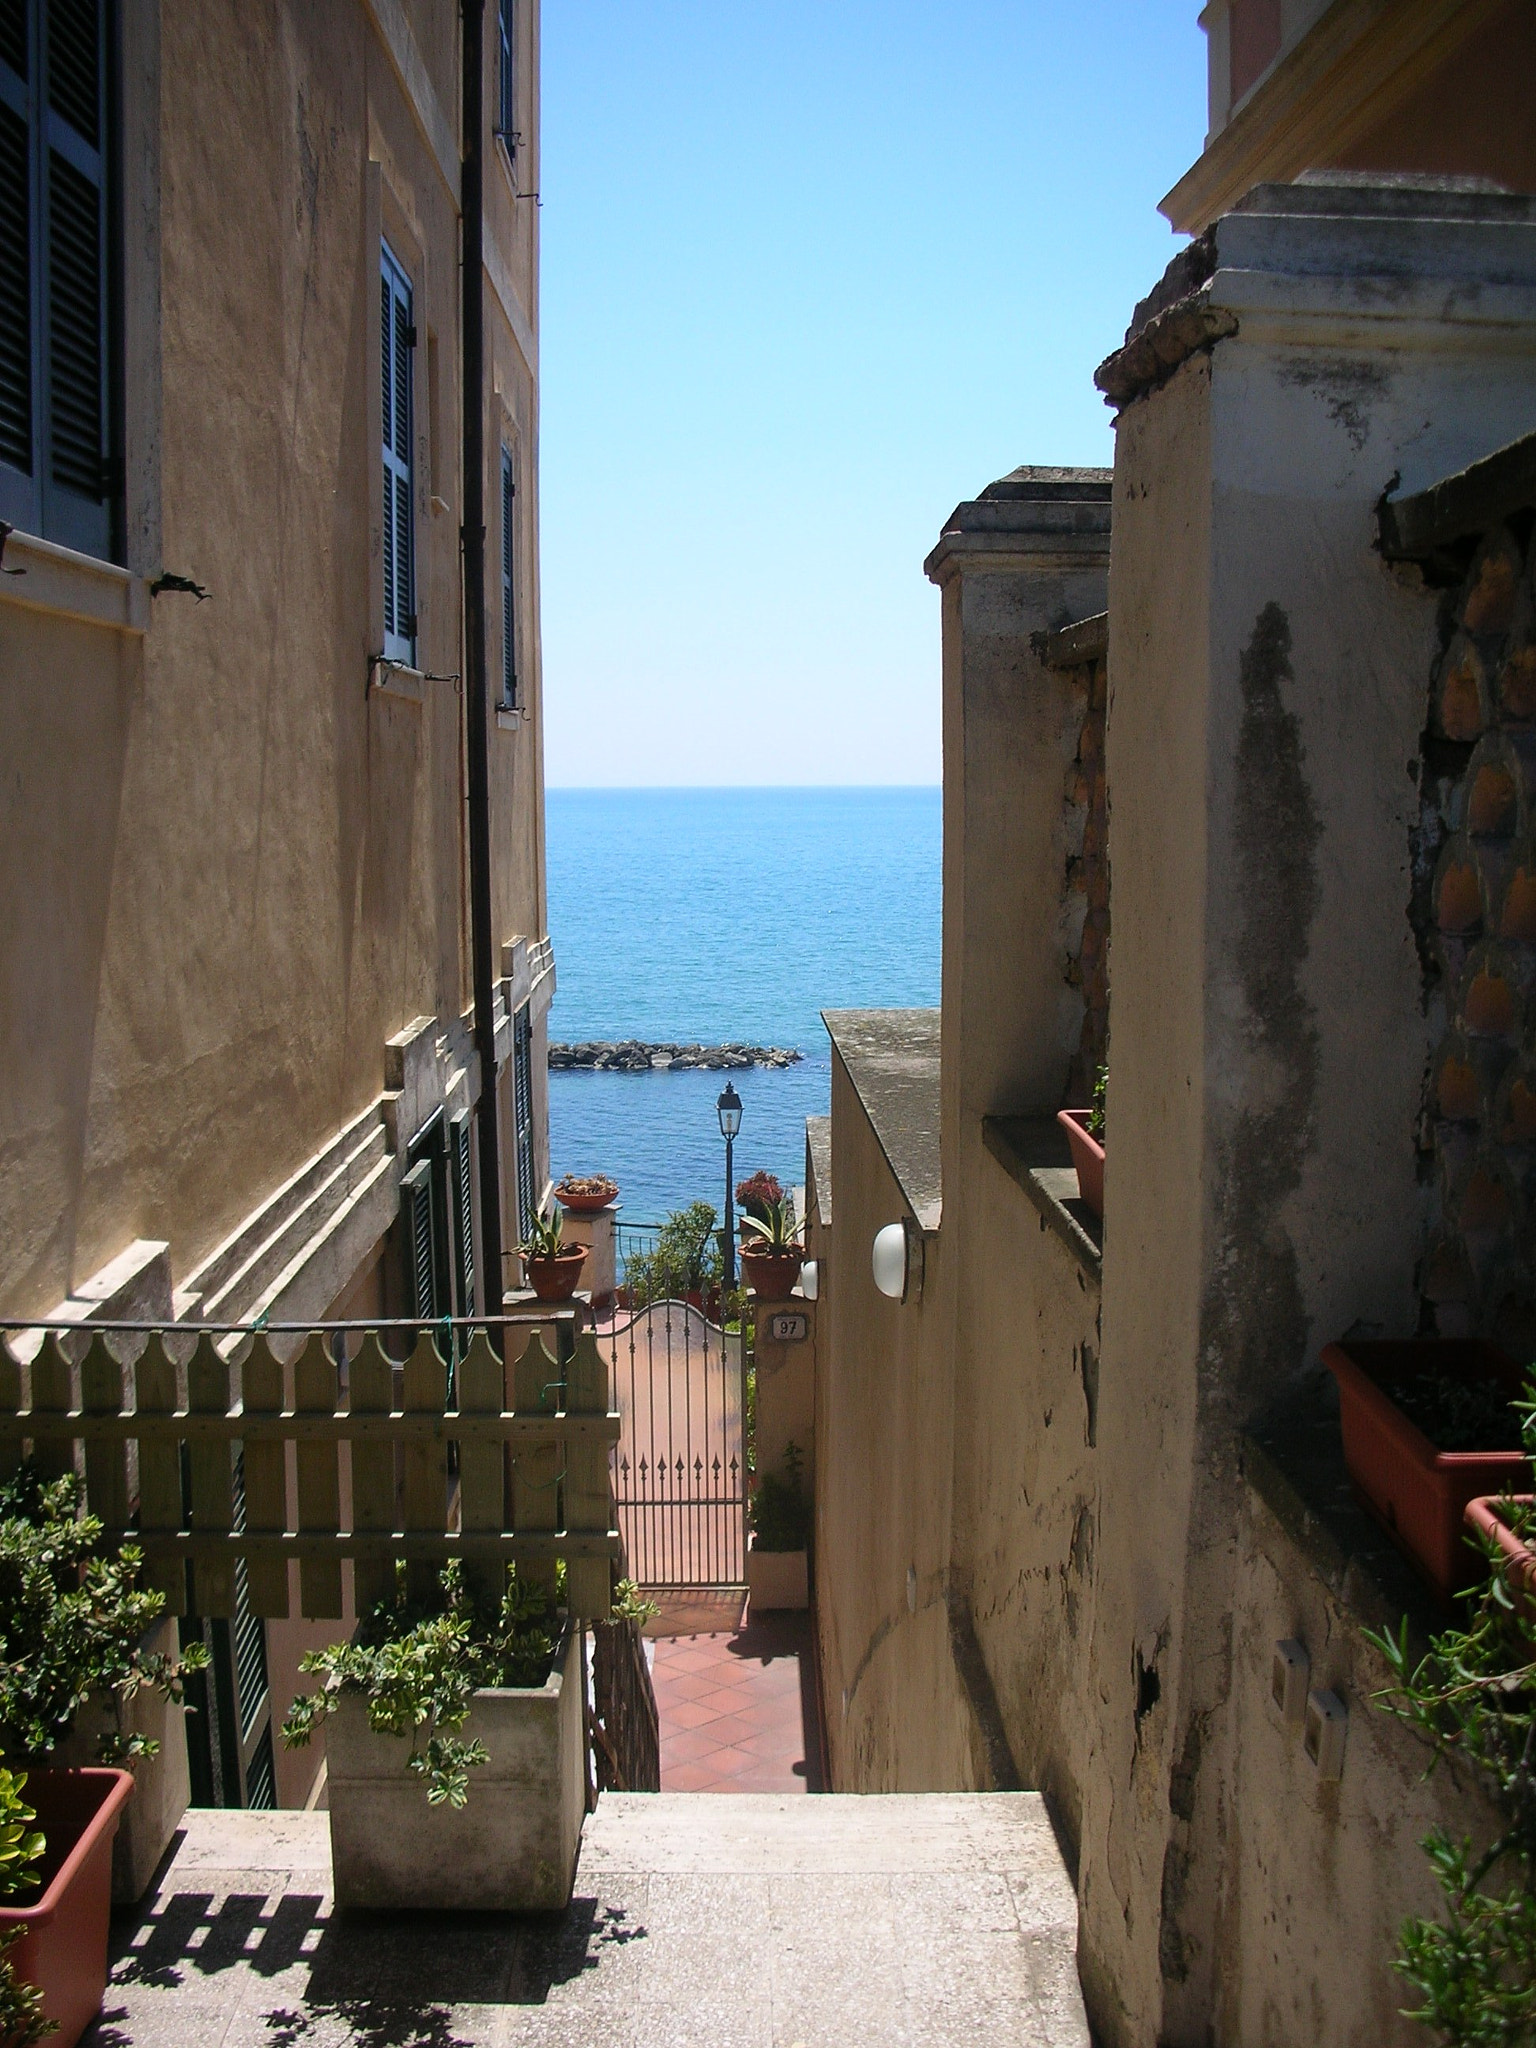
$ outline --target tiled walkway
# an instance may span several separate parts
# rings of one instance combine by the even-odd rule
[[[691,1608],[685,1601],[670,1600],[646,1632],[654,1638],[653,1682],[659,1709],[662,1792],[797,1793],[823,1790],[809,1615],[781,1611],[741,1619],[739,1604],[701,1603],[696,1595]]]

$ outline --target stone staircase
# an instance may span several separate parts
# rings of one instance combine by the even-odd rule
[[[1077,1903],[1038,1794],[838,1796],[605,1794],[588,1821],[573,1901],[562,1916],[332,1916],[326,1814],[195,1811],[146,1908],[117,1926],[112,1984],[89,2048],[165,2048],[174,2043],[453,2043],[455,2048],[608,2048],[948,2048],[1089,2048],[1074,1959]]]

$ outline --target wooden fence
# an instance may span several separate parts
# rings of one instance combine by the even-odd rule
[[[610,1561],[617,1556],[609,1461],[621,1422],[608,1406],[608,1368],[589,1333],[561,1365],[536,1331],[516,1359],[504,1362],[484,1328],[468,1333],[452,1370],[425,1330],[402,1362],[391,1358],[373,1329],[344,1338],[317,1327],[285,1364],[263,1331],[224,1341],[191,1330],[151,1332],[134,1359],[87,1326],[77,1334],[47,1333],[28,1370],[0,1343],[0,1477],[29,1452],[45,1470],[83,1472],[88,1510],[101,1518],[110,1539],[135,1541],[145,1553],[145,1582],[164,1592],[169,1612],[228,1618],[236,1613],[236,1565],[242,1565],[250,1611],[263,1618],[339,1618],[343,1613],[342,1559],[353,1559],[357,1612],[393,1590],[396,1559],[406,1559],[412,1597],[429,1596],[444,1560],[462,1557],[467,1582],[499,1594],[507,1564],[553,1588],[556,1560],[566,1562],[566,1603],[573,1615],[601,1620],[610,1614]],[[289,1560],[298,1560],[299,1599],[291,1608]]]

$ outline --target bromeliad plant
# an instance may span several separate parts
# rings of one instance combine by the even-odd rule
[[[563,1250],[563,1215],[557,1206],[539,1209],[530,1220],[528,1236],[517,1248],[524,1258],[539,1260],[557,1258]]]
[[[1453,2048],[1527,2048],[1536,2043],[1536,1610],[1508,1585],[1501,1555],[1490,1542],[1488,1572],[1471,1595],[1466,1623],[1437,1635],[1417,1661],[1409,1649],[1408,1626],[1370,1636],[1390,1667],[1394,1683],[1376,1696],[1378,1704],[1411,1727],[1431,1746],[1430,1770],[1445,1758],[1460,1759],[1491,1789],[1504,1817],[1495,1841],[1480,1851],[1436,1828],[1422,1844],[1443,1890],[1447,1919],[1406,1921],[1396,1966],[1423,1999],[1411,2015],[1429,2024]],[[1509,1525],[1529,1541],[1536,1535],[1532,1510],[1504,1502]],[[1527,1446],[1536,1456],[1536,1392],[1519,1407]]]
[[[324,1679],[317,1691],[296,1698],[281,1731],[288,1747],[304,1747],[347,1691],[363,1696],[373,1730],[410,1740],[407,1768],[424,1781],[429,1804],[462,1808],[467,1799],[470,1771],[488,1760],[483,1744],[460,1736],[478,1688],[534,1687],[547,1679],[555,1648],[555,1619],[547,1592],[509,1572],[500,1604],[475,1599],[465,1586],[460,1562],[452,1560],[439,1575],[439,1598],[426,1608],[408,1601],[404,1562],[398,1562],[395,1597],[378,1604],[351,1641],[306,1654],[300,1670]],[[563,1565],[557,1568],[556,1602],[560,1588]]]
[[[176,1658],[142,1649],[143,1638],[164,1611],[164,1594],[139,1586],[142,1554],[130,1544],[113,1553],[102,1549],[102,1525],[96,1516],[81,1514],[82,1485],[74,1473],[49,1479],[28,1463],[0,1488],[0,1756],[13,1762],[48,1756],[68,1735],[78,1711],[94,1693],[112,1701],[119,1723],[97,1740],[101,1761],[128,1766],[157,1752],[152,1738],[121,1730],[121,1708],[146,1684],[180,1703],[187,1674],[207,1666],[207,1651],[201,1644],[190,1645]]]
[[[743,1215],[740,1226],[748,1250],[773,1256],[797,1253],[802,1250],[792,1198],[782,1195],[776,1199],[764,1200],[759,1208]]]

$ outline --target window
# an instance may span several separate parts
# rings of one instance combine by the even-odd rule
[[[509,158],[514,158],[517,141],[516,124],[516,89],[514,46],[514,0],[499,0],[498,9],[499,47],[497,133],[508,153]]]
[[[411,280],[385,243],[382,249],[381,302],[382,433],[383,475],[382,524],[384,583],[383,653],[386,659],[415,666],[417,625],[414,589],[413,450],[413,391],[416,338]]]
[[[532,1031],[529,1007],[525,1004],[514,1013],[513,1068],[514,1152],[516,1165],[519,1237],[527,1237],[536,1210],[534,1180]]]
[[[515,529],[514,516],[515,484],[512,452],[504,445],[501,452],[501,522],[503,654],[501,707],[508,710],[516,708],[517,696],[515,573]]]
[[[439,1111],[410,1144],[401,1197],[402,1240],[407,1298],[412,1316],[426,1322],[448,1315],[472,1316],[475,1311],[474,1266],[472,1230],[472,1154],[469,1110],[447,1119]]]
[[[92,555],[110,558],[114,544],[116,480],[112,458],[111,275],[108,24],[106,0],[0,0],[0,516],[20,528]]]

